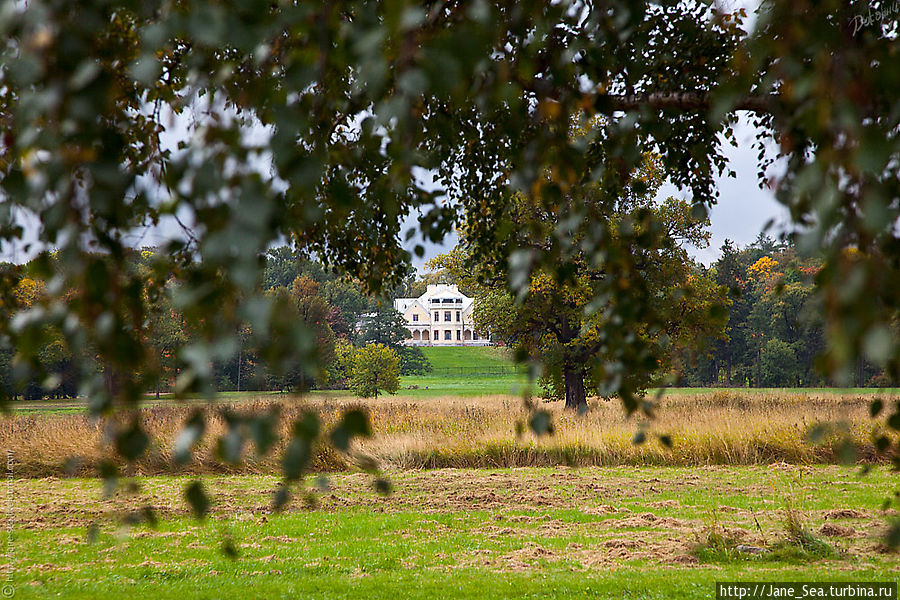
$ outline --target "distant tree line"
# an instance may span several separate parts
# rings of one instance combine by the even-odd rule
[[[707,270],[715,282],[728,290],[728,321],[723,338],[713,340],[706,352],[693,355],[684,352],[674,367],[682,386],[813,387],[839,384],[878,387],[889,385],[889,379],[881,368],[867,361],[859,360],[852,380],[838,382],[823,376],[830,351],[826,346],[826,326],[821,296],[816,293],[817,277],[823,267],[822,259],[803,258],[790,242],[778,241],[761,234],[756,241],[742,248],[727,239],[721,248],[721,255]]]
[[[396,376],[428,373],[433,369],[419,348],[402,345],[407,333],[402,316],[393,308],[392,298],[420,296],[428,283],[454,283],[481,297],[480,308],[487,315],[493,296],[477,285],[448,256],[433,263],[437,271],[418,278],[412,270],[397,287],[378,298],[366,295],[357,281],[337,275],[286,246],[272,249],[266,254],[261,286],[283,309],[295,312],[298,336],[308,336],[312,368],[279,369],[275,359],[244,343],[251,334],[249,326],[237,335],[240,345],[235,355],[209,363],[219,391],[351,389],[361,396],[374,396],[380,391],[396,391]],[[760,235],[756,241],[743,248],[726,239],[718,259],[707,268],[695,264],[687,279],[694,288],[701,281],[727,291],[727,324],[701,343],[677,345],[663,369],[669,371],[667,380],[683,386],[810,387],[852,383],[861,386],[887,386],[890,382],[882,367],[860,360],[852,382],[831,380],[822,375],[828,356],[822,299],[816,292],[816,278],[823,266],[820,259],[802,258],[791,244]],[[182,297],[180,282],[170,277],[163,293],[142,293],[146,325],[144,342],[151,352],[161,376],[148,383],[147,393],[164,394],[174,389],[185,357],[178,355],[193,335],[182,314],[191,299]],[[16,365],[14,349],[0,342],[0,387],[13,397],[26,399],[75,397],[80,375],[58,325],[46,328],[36,357],[50,377],[41,381],[21,378],[24,365]],[[45,294],[49,283],[40,275],[47,271],[46,256],[17,267],[16,306],[0,307],[0,317],[31,306]],[[147,248],[133,252],[132,268],[150,278],[155,249]],[[366,364],[385,370],[386,376],[366,372]],[[515,314],[504,304],[503,316]],[[362,355],[359,350],[377,345]],[[703,327],[691,328],[702,335]]]
[[[214,359],[208,366],[214,375],[218,391],[299,391],[319,388],[352,389],[362,396],[376,395],[380,391],[396,391],[391,381],[401,375],[424,374],[432,370],[421,349],[402,345],[407,334],[402,317],[392,306],[393,291],[381,297],[366,296],[359,282],[340,276],[285,246],[272,249],[266,253],[261,285],[283,310],[292,311],[298,326],[294,335],[307,337],[311,368],[278,368],[277,357],[265,356],[247,343],[251,333],[250,325],[238,333],[239,346],[236,353],[221,352],[227,359]],[[179,280],[169,277],[163,293],[143,293],[141,307],[145,317],[144,341],[162,375],[150,382],[146,392],[158,395],[175,389],[184,359],[180,354],[193,336],[183,312],[192,299],[184,297]],[[47,327],[41,342],[38,358],[50,378],[40,381],[19,376],[14,349],[0,342],[0,385],[11,397],[27,399],[76,397],[78,376],[74,362],[58,328]],[[46,293],[47,282],[41,275],[47,271],[43,258],[13,268],[18,274],[15,297],[16,307],[0,307],[0,312],[9,313],[16,308],[29,308]],[[145,248],[131,255],[132,269],[150,278],[155,248]],[[410,288],[417,278],[411,272],[401,285]],[[388,374],[370,372],[377,368]]]

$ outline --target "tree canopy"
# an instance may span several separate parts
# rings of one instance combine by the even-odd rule
[[[625,193],[610,196],[593,182],[574,188],[552,208],[520,194],[509,202],[507,211],[495,224],[490,245],[496,248],[527,248],[536,252],[547,252],[560,243],[567,247],[566,269],[535,268],[518,298],[509,291],[507,281],[518,275],[501,262],[473,263],[486,241],[469,237],[467,223],[462,226],[458,249],[429,263],[433,267],[440,267],[476,289],[475,326],[544,366],[544,391],[551,397],[565,397],[567,408],[586,409],[585,379],[592,394],[609,397],[619,394],[629,412],[638,409],[640,396],[651,384],[662,385],[676,352],[698,348],[702,342],[724,336],[726,295],[724,287],[716,285],[688,255],[683,244],[704,245],[708,243],[708,219],[696,216],[688,203],[672,198],[659,203],[654,199],[663,179],[657,159],[649,155]],[[607,254],[628,262],[629,272],[620,271],[581,251],[588,236],[604,237]],[[587,210],[591,217],[584,222],[572,221],[569,216],[578,206]],[[642,369],[623,370],[620,365],[630,362],[641,364]],[[622,328],[622,314],[628,314],[632,327]],[[561,228],[569,237],[558,239]]]

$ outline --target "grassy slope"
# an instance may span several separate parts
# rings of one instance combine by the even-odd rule
[[[450,395],[463,396],[474,396],[500,394],[521,395],[527,384],[527,376],[514,374],[504,375],[455,374],[449,375],[437,373],[424,376],[412,376],[402,377],[399,394],[417,397],[430,397]],[[434,369],[485,367],[510,367],[515,365],[507,348],[497,347],[423,347],[422,350]]]
[[[13,584],[16,598],[100,598],[122,596],[138,599],[240,598],[493,598],[582,597],[629,598],[713,598],[715,580],[897,581],[896,557],[871,552],[873,529],[843,558],[824,560],[746,560],[698,565],[641,555],[644,548],[670,541],[686,559],[691,533],[666,531],[668,521],[696,523],[695,537],[712,521],[753,529],[747,509],[753,508],[770,543],[781,535],[780,512],[786,501],[801,502],[814,527],[821,526],[825,509],[855,507],[874,515],[882,499],[896,486],[896,477],[879,469],[861,480],[854,469],[837,467],[806,469],[801,480],[776,468],[716,469],[592,469],[577,471],[533,469],[391,474],[397,493],[388,500],[373,495],[359,475],[335,476],[322,509],[264,516],[265,492],[277,483],[274,478],[244,477],[207,479],[208,486],[231,486],[231,499],[219,497],[219,513],[204,526],[179,515],[165,518],[156,531],[137,526],[129,536],[106,521],[96,544],[84,544],[86,525],[67,526],[84,497],[98,494],[99,483],[80,480],[17,482],[20,501],[39,504],[49,496],[36,527],[15,531]],[[662,520],[646,527],[617,527],[623,516],[655,514]],[[175,494],[185,479],[153,478],[144,487]],[[231,535],[241,555],[227,559],[219,550],[223,537]],[[454,486],[446,507],[435,508],[434,499],[443,484]],[[618,506],[619,514],[598,514],[589,508],[606,504]],[[578,478],[589,478],[598,491],[585,497]],[[521,487],[536,492],[521,500]],[[839,522],[861,528],[861,520]],[[460,497],[459,490],[470,490],[471,497]]]
[[[485,346],[483,347],[422,347],[422,351],[434,368],[463,367],[480,367],[511,366],[515,364],[507,348]]]

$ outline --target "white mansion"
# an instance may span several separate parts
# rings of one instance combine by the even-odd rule
[[[490,340],[478,335],[474,328],[472,318],[474,299],[466,296],[459,291],[457,285],[438,284],[427,286],[427,291],[418,298],[399,298],[394,301],[394,307],[404,316],[410,336],[405,343],[409,345],[453,346],[486,345],[490,344]]]

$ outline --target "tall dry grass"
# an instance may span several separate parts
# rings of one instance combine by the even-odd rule
[[[529,433],[516,437],[517,425],[528,417],[519,398],[508,396],[413,398],[399,396],[367,401],[297,398],[277,401],[258,399],[227,406],[234,411],[258,412],[278,403],[281,410],[280,441],[269,455],[256,457],[250,445],[246,460],[239,465],[226,464],[217,457],[214,440],[226,430],[221,405],[206,407],[208,418],[207,434],[192,464],[181,468],[172,462],[173,439],[195,406],[155,406],[136,413],[153,441],[147,454],[129,469],[136,474],[236,472],[253,473],[278,473],[281,454],[293,420],[305,410],[316,410],[327,425],[336,423],[344,409],[362,404],[368,410],[375,435],[358,443],[356,450],[375,459],[384,467],[406,469],[450,467],[496,467],[569,465],[678,465],[800,463],[835,463],[847,458],[845,449],[853,449],[856,462],[877,461],[872,439],[884,426],[868,417],[869,398],[859,396],[717,393],[666,397],[660,402],[655,419],[627,418],[618,402],[593,401],[588,412],[580,416],[564,411],[559,403],[544,404],[554,417],[555,434],[538,439]],[[95,473],[102,459],[113,457],[105,438],[113,420],[96,421],[82,415],[11,414],[0,420],[0,447],[12,451],[19,476],[82,475]],[[323,445],[318,451],[314,463],[315,470],[342,470],[353,460]],[[818,444],[809,443],[808,432],[821,423],[840,424]],[[643,427],[648,433],[646,444],[634,445],[634,434]],[[656,436],[670,435],[672,448],[665,447]]]

